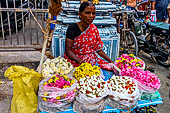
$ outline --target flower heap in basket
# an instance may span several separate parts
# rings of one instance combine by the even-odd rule
[[[122,54],[121,57],[118,58],[115,62],[115,64],[121,71],[127,68],[132,69],[134,67],[138,67],[144,69],[145,68],[145,64],[143,60],[139,59],[139,58],[134,56],[133,54],[128,54],[130,55],[126,54]]]
[[[110,91],[113,92],[118,92],[124,94],[131,94],[137,89],[137,85],[133,82],[132,78],[124,76],[116,76],[114,75],[107,81],[108,85],[108,89],[112,90]]]
[[[139,90],[137,84],[135,83],[131,77],[121,76],[117,76],[113,75],[107,82],[109,91],[109,101],[112,101],[108,103],[109,105],[109,106],[118,108],[119,109],[128,109],[132,108],[136,105],[139,98],[139,93],[140,95]],[[118,103],[117,105],[115,104]]]
[[[41,96],[43,101],[57,104],[69,103],[73,101],[75,97],[76,93],[76,85],[75,80],[70,78],[65,75],[57,75],[53,76],[49,78],[43,82],[43,86],[42,87],[44,88],[40,89],[40,94],[43,96]]]
[[[121,74],[124,76],[128,76],[132,77],[136,80],[137,80],[139,88],[140,89],[145,91],[149,91],[149,92],[153,93],[160,88],[160,80],[158,76],[154,74],[149,71],[145,71],[141,69],[137,68],[134,67],[133,70],[129,69],[128,69],[125,71],[121,71]]]
[[[136,81],[140,90],[146,91],[152,93],[153,93],[160,88],[160,81],[157,75],[154,74],[148,71],[144,71],[143,68],[144,70],[145,65],[144,61],[143,61],[140,59],[136,57],[132,54],[128,55],[126,54],[122,54],[124,55],[120,55],[122,56],[116,60],[115,65],[119,68],[121,69],[121,75],[124,76],[128,76],[134,78]]]
[[[102,97],[107,91],[107,85],[105,81],[99,76],[90,76],[92,77],[87,76],[83,78],[81,78],[78,82],[78,83],[77,87],[80,93],[86,95],[87,97],[94,98]]]
[[[43,77],[46,78],[50,77],[56,74],[62,74],[66,75],[70,73],[73,69],[73,67],[71,63],[69,62],[67,62],[67,60],[59,56],[59,57],[52,59],[53,60],[48,59],[43,63],[42,72]]]
[[[87,76],[92,77],[90,76],[96,75],[100,75],[101,74],[100,71],[100,67],[96,66],[93,66],[89,63],[83,63],[78,67],[76,67],[74,72],[73,73],[74,77],[78,80],[80,80],[80,78],[83,78]]]

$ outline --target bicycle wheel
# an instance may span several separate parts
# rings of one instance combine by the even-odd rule
[[[134,54],[136,57],[138,52],[138,47],[137,40],[135,34],[131,31],[127,31],[126,30],[124,39],[120,41],[120,48],[119,55],[126,54]]]

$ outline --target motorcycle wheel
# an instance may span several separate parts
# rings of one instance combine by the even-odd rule
[[[167,68],[170,67],[170,57],[169,55],[168,59],[165,60],[161,57],[155,57],[156,61],[161,65]]]

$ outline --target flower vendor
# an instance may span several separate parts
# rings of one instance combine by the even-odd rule
[[[79,10],[79,14],[80,22],[72,24],[68,27],[66,34],[65,47],[65,51],[64,58],[65,58],[70,62],[72,63],[74,67],[76,67],[80,65],[81,63],[86,62],[90,63],[94,66],[97,62],[98,63],[100,67],[100,64],[105,64],[113,62],[104,52],[102,49],[103,47],[103,43],[101,40],[97,27],[93,24],[92,23],[95,18],[96,14],[96,9],[94,5],[89,1],[87,2],[83,2],[80,6]],[[98,58],[97,54],[104,58],[104,59],[108,61],[108,62],[105,61],[99,58]]]

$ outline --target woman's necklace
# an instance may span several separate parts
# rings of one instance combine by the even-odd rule
[[[81,31],[83,32],[87,27],[84,27],[80,21],[79,24],[78,24]]]

